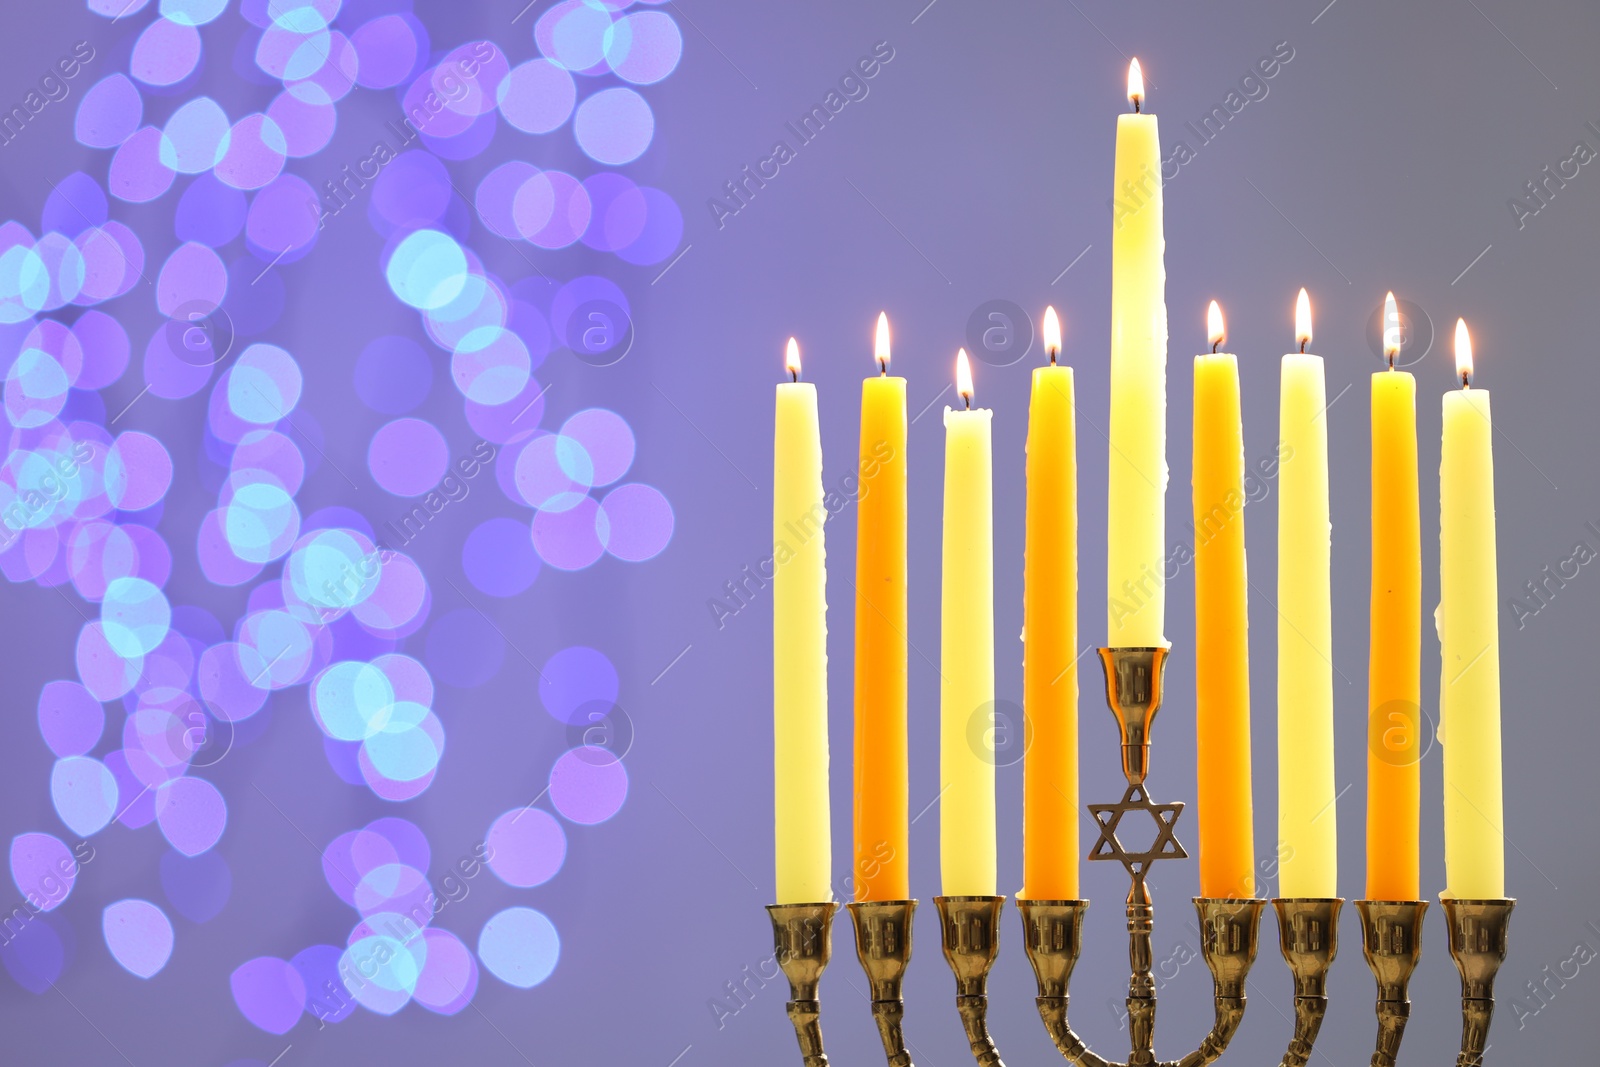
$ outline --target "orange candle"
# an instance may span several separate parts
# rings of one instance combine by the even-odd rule
[[[1421,554],[1414,376],[1392,366],[1400,347],[1398,313],[1392,292],[1386,297],[1384,348],[1390,367],[1371,376],[1371,556],[1366,897],[1375,900],[1419,900]]]
[[[1024,708],[1031,741],[1025,752],[1024,788],[1024,899],[1050,900],[1077,899],[1079,891],[1077,676],[1077,529],[1074,377],[1072,368],[1056,365],[1061,343],[1059,322],[1053,308],[1046,308],[1043,333],[1051,364],[1033,371],[1026,458],[1026,517],[1024,637]]]
[[[857,901],[909,899],[907,705],[907,570],[906,379],[888,375],[889,341],[887,316],[879,315],[875,353],[880,373],[863,381],[860,439],[855,632],[854,835],[854,876]]]
[[[1197,758],[1200,894],[1211,899],[1255,896],[1249,705],[1248,629],[1243,438],[1237,357],[1215,351],[1225,336],[1220,308],[1214,300],[1207,311],[1212,353],[1195,357],[1193,401],[1193,493],[1195,556]]]

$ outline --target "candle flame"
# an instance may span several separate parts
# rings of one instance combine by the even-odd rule
[[[1396,358],[1401,350],[1403,330],[1394,294],[1390,291],[1386,295],[1384,307],[1382,344],[1384,355],[1392,369]]]
[[[1464,319],[1458,319],[1455,329],[1454,345],[1457,374],[1461,379],[1464,388],[1469,388],[1474,369],[1473,353],[1470,336]]]
[[[1052,366],[1056,363],[1062,344],[1062,332],[1058,316],[1053,306],[1047,306],[1043,316],[1042,332],[1044,345]]]
[[[1216,300],[1212,300],[1209,304],[1207,314],[1208,340],[1214,351],[1226,338],[1225,323],[1221,308]]]
[[[963,399],[969,409],[974,395],[974,389],[970,361],[965,349],[961,347],[958,351],[956,369],[956,386],[958,393]]]
[[[875,340],[875,358],[879,365],[882,372],[887,373],[888,366],[890,359],[890,346],[889,323],[885,312],[880,312],[877,322]]]
[[[1311,341],[1313,336],[1310,305],[1307,290],[1300,288],[1296,302],[1295,319],[1296,341],[1302,353]]]
[[[1129,65],[1127,94],[1130,102],[1134,107],[1136,111],[1140,110],[1145,94],[1145,90],[1141,67],[1137,58],[1133,58]]]
[[[797,341],[794,337],[790,337],[787,343],[785,362],[785,367],[794,379],[798,380],[801,368],[800,353]]]

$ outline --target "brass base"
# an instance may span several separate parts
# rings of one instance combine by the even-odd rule
[[[1004,900],[1004,896],[939,896],[934,898],[940,916],[943,952],[956,979],[957,1005],[972,1054],[980,1067],[1005,1067],[987,1029],[987,977],[998,955],[998,921]]]
[[[1337,924],[1343,898],[1276,898],[1272,902],[1279,919],[1281,952],[1292,973],[1294,984],[1295,1023],[1293,1035],[1279,1067],[1305,1067],[1309,1060],[1327,1008],[1326,977],[1337,952]]]
[[[1506,954],[1509,918],[1516,902],[1512,898],[1489,899],[1459,899],[1440,896],[1446,918],[1450,954],[1461,976],[1463,1029],[1457,1067],[1482,1067],[1494,1007],[1493,982]]]
[[[1364,957],[1377,982],[1376,1012],[1378,1025],[1375,1049],[1370,1067],[1394,1067],[1410,1012],[1408,984],[1420,958],[1423,920],[1428,904],[1422,900],[1400,901],[1357,900],[1355,904],[1361,922]]]
[[[889,1067],[914,1067],[905,1047],[902,1026],[904,1007],[902,982],[912,954],[913,915],[918,901],[912,900],[854,902],[846,906],[854,922],[857,955],[869,981],[872,1013],[878,1029]]]
[[[838,904],[829,902],[773,905],[767,907],[772,924],[776,957],[790,985],[791,997],[786,1006],[788,1015],[794,1027],[805,1067],[828,1067],[820,1026],[819,981],[831,957],[831,926]]]

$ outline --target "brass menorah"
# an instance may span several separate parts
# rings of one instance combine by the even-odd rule
[[[1130,1048],[1126,1061],[1111,1061],[1093,1052],[1068,1024],[1069,983],[1080,954],[1082,925],[1089,900],[1019,900],[1027,955],[1036,978],[1038,1012],[1055,1046],[1074,1067],[1203,1067],[1221,1057],[1243,1020],[1247,976],[1257,954],[1260,915],[1267,901],[1254,898],[1195,898],[1203,957],[1213,978],[1215,1023],[1196,1049],[1177,1060],[1158,1060],[1153,1051],[1156,996],[1151,970],[1154,910],[1147,877],[1156,861],[1188,857],[1174,832],[1184,804],[1154,802],[1146,786],[1153,723],[1161,704],[1167,648],[1101,648],[1108,704],[1117,722],[1127,788],[1119,802],[1087,806],[1100,833],[1087,858],[1122,863],[1131,879],[1126,908],[1130,969],[1126,1006]],[[1271,901],[1278,920],[1280,950],[1293,979],[1294,1026],[1279,1067],[1306,1067],[1327,1008],[1326,978],[1337,952],[1341,898],[1278,898]],[[998,956],[1003,896],[936,896],[943,952],[956,980],[957,1007],[972,1054],[980,1067],[1005,1067],[987,1026],[987,978]],[[1378,1029],[1371,1067],[1393,1067],[1409,1015],[1408,984],[1419,959],[1426,901],[1357,901],[1364,956],[1376,980]],[[1493,981],[1505,956],[1512,899],[1474,900],[1444,898],[1449,951],[1461,977],[1463,1028],[1457,1067],[1481,1067],[1493,1010]],[[872,1010],[890,1067],[913,1067],[903,1035],[902,979],[911,959],[914,900],[852,903],[858,957],[869,979]],[[778,959],[792,987],[787,1009],[796,1031],[805,1067],[827,1067],[820,1026],[819,980],[831,953],[831,922],[838,906],[830,902],[770,906]],[[1116,837],[1123,819],[1142,812],[1155,822],[1156,837],[1148,850],[1129,852]]]

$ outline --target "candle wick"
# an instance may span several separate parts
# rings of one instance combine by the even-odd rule
[[[1048,350],[1050,365],[1054,367],[1057,363],[1057,357],[1058,353],[1056,349],[1053,348]]]
[[[969,394],[963,394],[964,405],[966,410],[970,410],[972,398]]]
[[[1467,371],[1462,371],[1461,376],[1462,388],[1465,390],[1471,388],[1471,373]]]
[[[880,369],[880,376],[887,376],[888,372],[888,361],[884,359],[879,359]]]
[[[1141,112],[1141,102],[1140,98],[1136,96],[1132,100],[1134,112],[1137,114]]]
[[[798,383],[798,373],[799,373],[797,369],[791,369],[791,379],[792,383]]]
[[[1299,349],[1300,353],[1304,354],[1306,350],[1307,340],[1302,339],[1300,343],[1300,347]]]
[[[1216,354],[1218,349],[1220,345],[1220,339],[1213,342],[1212,350],[1211,350],[1213,354]]]

